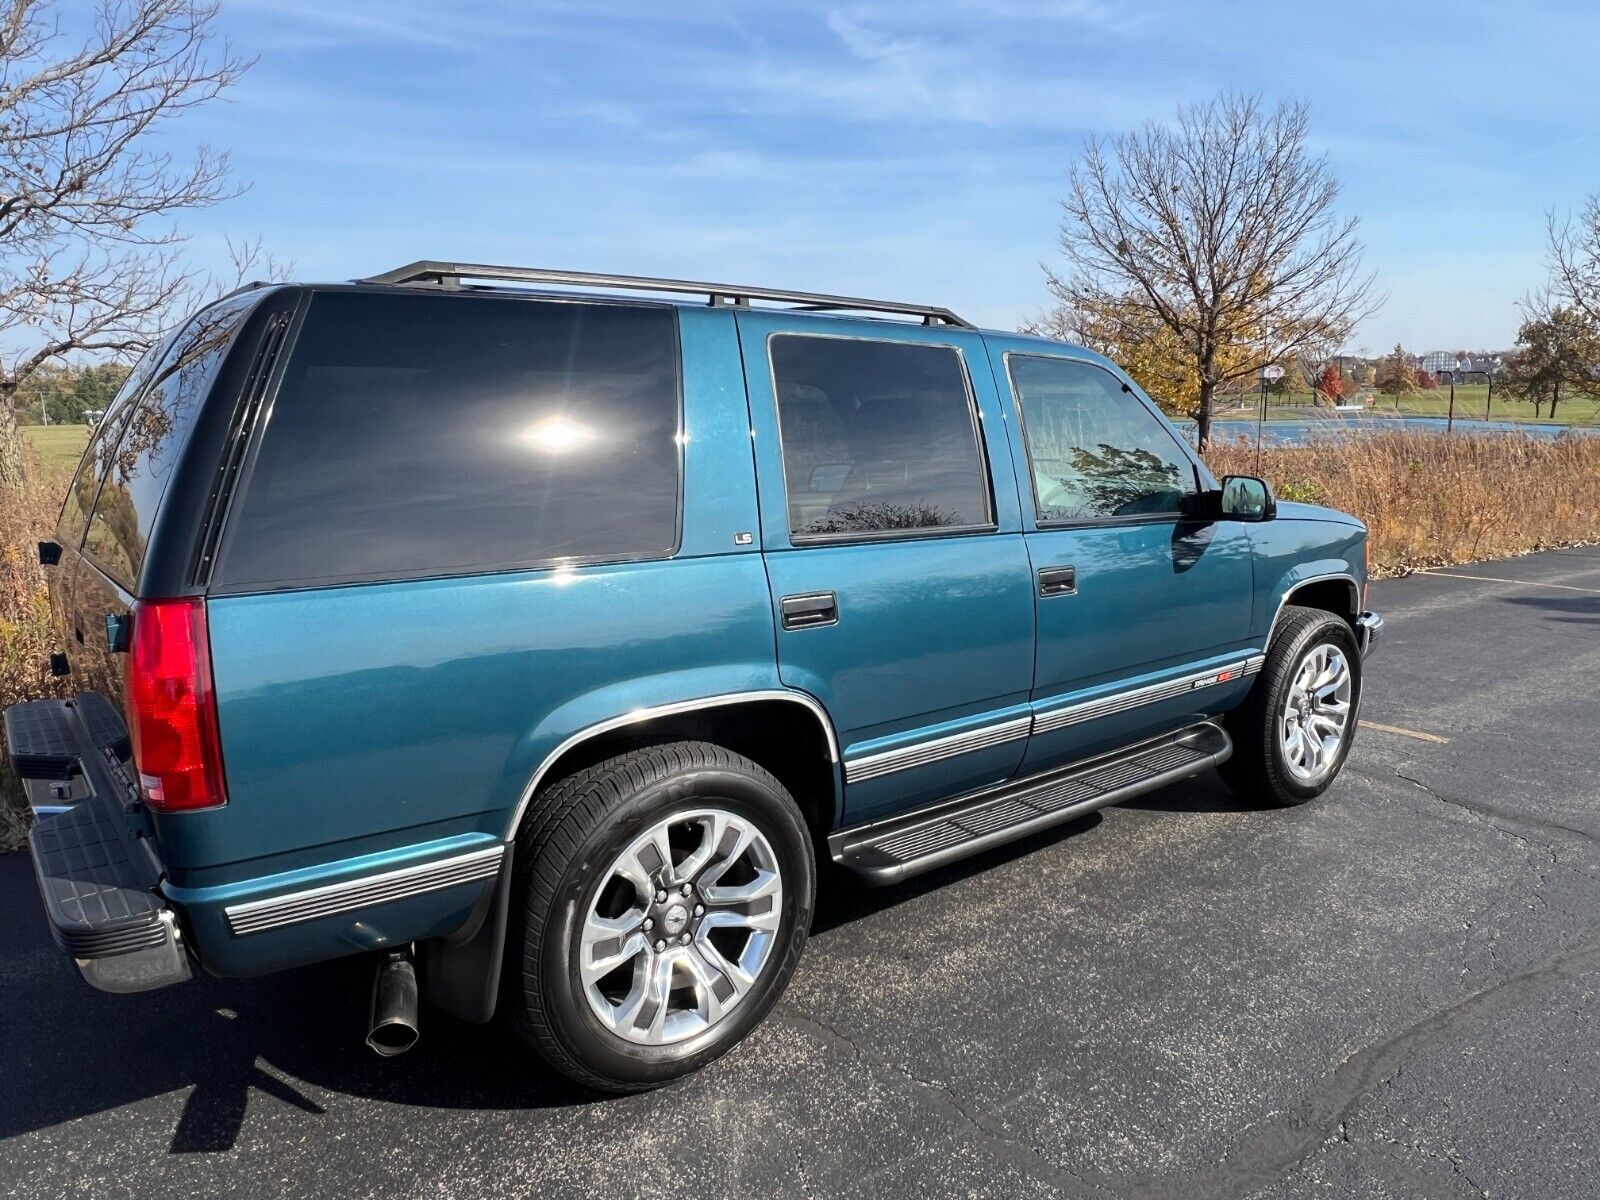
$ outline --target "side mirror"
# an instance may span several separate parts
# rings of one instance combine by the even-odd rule
[[[1247,476],[1228,476],[1223,479],[1220,495],[1219,514],[1222,519],[1252,522],[1260,522],[1274,519],[1277,515],[1276,502],[1270,487],[1263,479]]]

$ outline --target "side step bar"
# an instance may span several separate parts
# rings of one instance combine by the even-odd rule
[[[1073,765],[991,787],[965,797],[868,826],[842,831],[828,839],[833,860],[872,883],[891,884],[941,865],[1044,829],[1101,807],[1118,803],[1192,776],[1226,760],[1232,753],[1232,742],[1220,726],[1207,722]]]

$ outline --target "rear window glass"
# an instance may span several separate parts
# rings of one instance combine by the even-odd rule
[[[149,537],[166,485],[235,332],[259,296],[247,294],[201,311],[173,337],[155,372],[154,380],[123,426],[87,530],[83,550],[109,575],[132,590],[137,579]]]
[[[315,297],[286,369],[246,490],[237,505],[217,582],[227,588],[413,577],[571,561],[624,560],[668,556],[677,545],[680,410],[676,329],[672,310],[658,306],[535,301],[517,298],[325,292]]]

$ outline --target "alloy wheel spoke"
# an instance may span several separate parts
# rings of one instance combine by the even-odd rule
[[[692,977],[698,1012],[707,1024],[715,1023],[725,1012],[730,1004],[738,999],[747,988],[748,983],[737,976],[726,961],[709,942],[697,943],[683,959],[686,970]]]
[[[698,823],[702,833],[700,844],[678,865],[675,878],[685,880],[694,880],[711,861],[728,822],[724,816],[714,813]]]
[[[585,984],[593,983],[609,974],[624,963],[649,950],[645,934],[636,927],[608,933],[598,928],[614,924],[592,915],[586,923],[582,944],[581,972]]]
[[[708,894],[716,889],[716,882],[748,851],[754,836],[754,831],[742,823],[729,822],[723,831],[713,852],[711,864],[702,872],[699,886],[702,893]]]
[[[738,962],[729,960],[711,939],[709,933],[713,928],[743,926],[743,921],[729,918],[733,915],[719,913],[709,917],[703,925],[694,946],[710,966],[727,977],[733,984],[737,995],[741,996],[754,984],[754,976]]]

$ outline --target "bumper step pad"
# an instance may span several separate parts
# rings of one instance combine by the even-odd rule
[[[25,779],[68,780],[79,762],[81,747],[73,727],[76,716],[95,748],[126,760],[130,755],[128,733],[121,714],[105,696],[95,693],[80,693],[71,700],[44,699],[10,705],[4,712],[4,735],[17,774]]]
[[[40,891],[54,938],[64,951],[76,958],[104,957],[160,945],[168,938],[168,925],[163,919],[164,906],[153,890],[158,879],[134,859],[133,839],[123,826],[123,816],[100,798],[94,796],[64,812],[41,819],[29,833]]]
[[[1062,822],[1093,809],[1117,803],[1199,773],[1225,760],[1232,752],[1231,742],[1221,727],[1208,723],[1067,768],[1014,781],[956,801],[830,838],[834,860],[872,882],[890,883]]]

